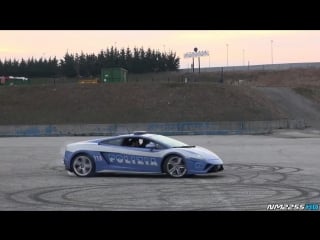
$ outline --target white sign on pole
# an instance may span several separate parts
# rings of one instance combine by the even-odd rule
[[[192,52],[188,52],[184,54],[184,58],[189,58],[198,57],[205,56],[209,56],[209,51],[205,50],[205,51]]]

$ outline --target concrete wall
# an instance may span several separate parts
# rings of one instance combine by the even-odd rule
[[[262,134],[269,133],[274,129],[285,129],[289,128],[298,129],[302,129],[306,127],[305,120],[276,120],[274,121],[248,121],[226,122],[189,122],[167,123],[146,123],[124,124],[90,124],[58,125],[0,125],[0,136],[81,136],[92,136],[113,135],[129,133],[140,130],[166,135],[199,135],[201,134],[208,135],[246,134]]]

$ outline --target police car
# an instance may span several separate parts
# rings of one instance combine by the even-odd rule
[[[166,136],[139,131],[129,134],[91,140],[68,144],[65,149],[64,160],[65,169],[80,177],[89,177],[101,172],[121,172],[166,174],[172,177],[178,178],[195,174],[204,174],[221,171],[223,170],[223,161],[214,153],[200,146],[191,146],[172,138]]]

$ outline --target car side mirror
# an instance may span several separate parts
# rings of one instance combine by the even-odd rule
[[[146,147],[147,149],[148,147],[151,151],[156,148],[156,147],[155,143],[151,142],[147,144]]]

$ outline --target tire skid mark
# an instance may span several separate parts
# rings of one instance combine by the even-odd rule
[[[29,189],[6,194],[6,199],[11,202],[46,208],[57,206],[68,208],[72,207],[82,209],[105,210],[222,210],[226,209],[255,210],[266,210],[267,204],[274,203],[305,203],[306,200],[310,201],[319,199],[320,195],[320,189],[310,187],[296,186],[288,184],[284,181],[296,173],[302,171],[302,169],[296,168],[275,166],[259,165],[237,164],[226,164],[226,170],[223,177],[218,177],[214,178],[209,176],[180,179],[179,180],[160,178],[155,179],[151,178],[147,184],[144,178],[136,183],[130,179],[121,177],[116,179],[115,183],[91,184],[67,186],[57,186]],[[140,193],[144,194],[140,198]]]

